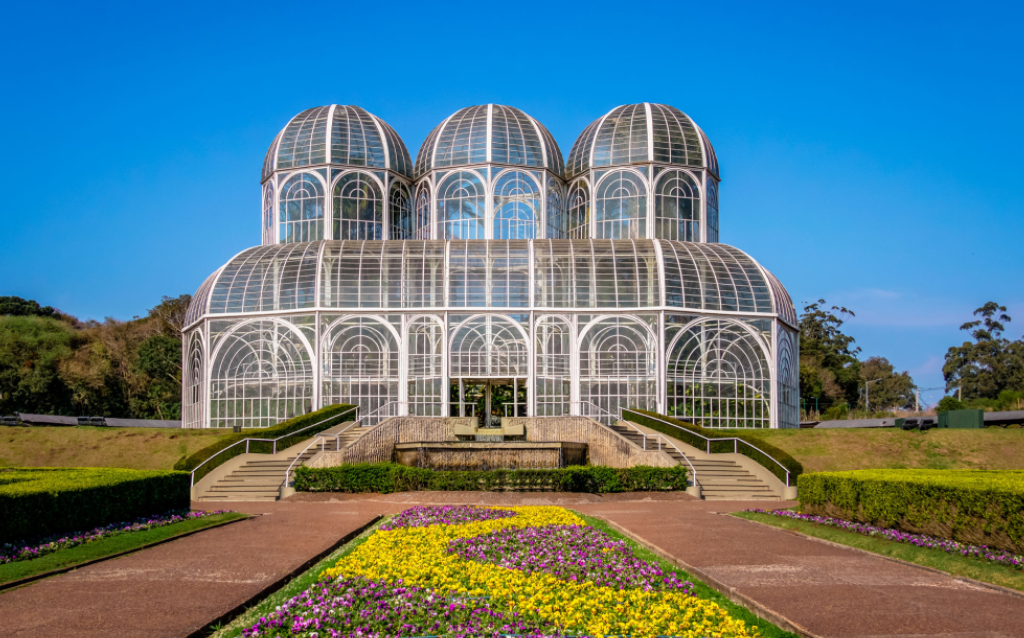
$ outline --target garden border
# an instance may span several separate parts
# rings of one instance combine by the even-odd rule
[[[205,638],[217,632],[216,626],[222,626],[231,622],[251,607],[286,585],[290,581],[299,576],[344,545],[352,541],[383,518],[382,514],[377,516],[342,537],[323,551],[307,560],[290,572],[264,587],[234,608],[206,622],[204,626],[188,634],[183,638]]]
[[[907,566],[925,570],[932,573],[946,576],[953,579],[990,589],[1024,599],[1024,591],[1017,590],[963,576],[957,575],[935,568],[919,564],[852,546],[805,534],[798,531],[774,526],[764,522],[737,516],[738,512],[720,513],[719,515],[728,516],[767,527],[775,530],[793,534],[831,546],[856,551],[874,557],[880,558]]]
[[[807,630],[789,619],[767,608],[761,604],[712,577],[702,570],[687,563],[674,556],[653,543],[627,530],[623,527],[607,518],[594,514],[587,514],[593,518],[599,519],[620,534],[651,551],[665,560],[696,576],[706,584],[736,604],[745,607],[758,616],[774,624],[784,630],[796,633],[807,638],[825,638]]]
[[[199,533],[255,518],[262,515],[247,514],[241,518],[234,519],[176,535],[113,554],[41,573],[14,581],[0,584],[0,592],[30,584],[36,581],[65,573],[82,568],[86,566],[117,558]]]

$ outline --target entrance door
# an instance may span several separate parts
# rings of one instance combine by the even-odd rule
[[[453,380],[450,394],[451,416],[475,416],[479,418],[479,427],[500,427],[502,417],[527,416],[527,386],[525,378],[500,379],[464,379]]]

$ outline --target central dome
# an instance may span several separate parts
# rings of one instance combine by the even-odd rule
[[[429,134],[421,147],[415,163],[415,174],[417,178],[434,169],[489,163],[545,168],[561,177],[564,169],[562,155],[550,132],[536,120],[519,109],[497,104],[488,104],[462,108],[439,125]]]

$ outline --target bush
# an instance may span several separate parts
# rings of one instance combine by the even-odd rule
[[[646,410],[623,410],[623,418],[629,413],[629,420],[679,440],[700,450],[707,450],[707,444],[700,436],[711,438],[737,438],[759,448],[763,453],[742,445],[735,447],[736,451],[750,458],[770,471],[785,483],[786,479],[786,471],[778,464],[781,463],[790,473],[790,485],[795,484],[796,478],[803,473],[803,465],[786,452],[751,434],[730,432],[723,437],[723,433],[715,430],[705,429],[699,426]],[[730,441],[711,442],[711,453],[725,453],[734,451],[734,443]],[[674,427],[646,417],[651,417],[672,423]]]
[[[349,413],[355,406],[348,404],[335,404],[316,411],[287,420],[268,428],[250,429],[221,438],[214,443],[180,460],[175,465],[173,469],[190,472],[200,466],[203,462],[236,443],[247,438],[260,438],[275,439],[317,423],[321,422],[319,426],[278,441],[277,450],[280,451],[311,437],[322,431],[344,422],[355,415]],[[245,452],[245,446],[239,445],[220,455],[213,461],[204,465],[195,476],[196,482],[211,471],[228,460]],[[248,450],[253,453],[272,453],[274,444],[265,442],[251,442]]]
[[[953,411],[965,409],[966,407],[964,403],[951,396],[946,396],[940,400],[937,407],[937,411]]]
[[[146,471],[106,468],[17,468],[0,470],[0,543],[9,543],[38,537],[86,530],[116,522],[190,507],[190,483],[188,473],[167,471]]]
[[[812,473],[800,477],[798,485],[802,512],[830,516],[917,533],[921,533],[1018,552],[1024,551],[1024,471],[940,470],[860,470],[844,472]]]
[[[685,490],[687,486],[687,470],[679,466],[664,468],[641,466],[629,468],[614,468],[599,466],[577,466],[559,469],[531,469],[476,471],[444,471],[407,467],[393,463],[364,463],[322,468],[297,467],[295,475],[295,490],[308,492],[389,493],[407,491],[541,491],[600,493],[642,491],[662,491]]]

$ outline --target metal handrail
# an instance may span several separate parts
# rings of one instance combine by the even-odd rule
[[[295,465],[309,449],[315,445],[319,441],[321,445],[321,452],[325,451],[326,441],[329,437],[324,435],[320,435],[312,440],[295,458],[286,470],[284,484],[286,488],[289,484],[289,479]],[[361,420],[355,420],[346,427],[332,435],[335,441],[335,451],[339,450],[340,446],[340,439],[341,435],[351,428],[361,423]]]
[[[624,409],[623,414],[628,411],[642,417],[651,419],[685,432],[690,435],[698,437],[705,440],[706,444],[706,453],[711,455],[711,443],[721,441],[734,441],[734,453],[738,453],[738,443],[741,442],[757,451],[780,466],[786,474],[786,487],[790,486],[791,473],[783,464],[773,457],[756,446],[736,437],[732,437],[710,438],[688,429],[656,417]]]
[[[353,408],[340,414],[331,416],[321,421],[274,439],[258,438],[246,438],[230,445],[224,448],[208,458],[194,468],[191,472],[191,487],[195,485],[195,474],[201,467],[226,451],[245,442],[247,455],[249,452],[249,442],[273,442],[273,450],[272,455],[277,453],[277,442],[283,439],[291,437],[304,431],[323,424],[327,421],[346,415],[354,410],[357,412],[357,417],[356,422],[358,422],[358,414],[359,406],[354,406]]]
[[[402,401],[390,401],[379,406],[374,410],[362,417],[361,421],[367,423],[382,416],[381,412],[393,405],[398,406],[408,405],[408,402]],[[392,415],[390,414],[386,416],[403,416],[400,414],[396,414]],[[376,423],[370,423],[370,425],[376,425]]]
[[[643,431],[635,424],[624,419],[619,419],[631,427],[643,436],[643,449],[647,451],[647,440],[648,436],[654,436],[658,441],[658,450],[661,451],[662,442],[669,445],[678,452],[689,467],[692,473],[694,486],[700,486],[697,477],[697,471],[685,453],[669,439],[660,433],[656,433],[651,435]]]

